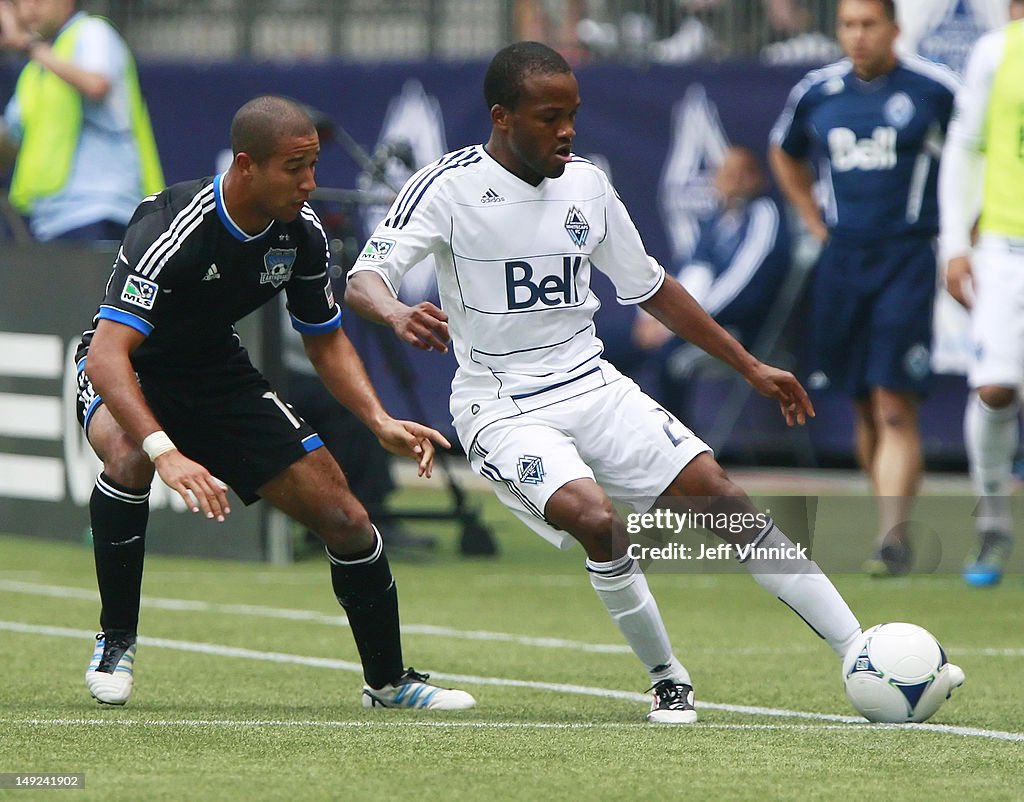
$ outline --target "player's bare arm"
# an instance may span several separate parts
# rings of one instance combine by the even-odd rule
[[[145,335],[130,327],[110,320],[100,320],[90,345],[85,369],[91,383],[118,424],[140,447],[146,437],[163,429],[143,396],[131,362],[131,353],[145,340]],[[153,459],[154,465],[162,480],[179,495],[193,512],[201,511],[208,517],[223,521],[230,509],[224,487],[206,468],[190,459],[173,447]]]
[[[649,299],[641,304],[642,308],[677,335],[733,367],[761,394],[776,399],[788,425],[804,424],[808,416],[813,417],[815,413],[806,391],[793,374],[759,361],[709,315],[674,277],[666,276],[663,286]]]
[[[392,453],[417,460],[419,476],[431,477],[436,444],[448,449],[452,446],[440,432],[417,422],[396,419],[390,416],[383,407],[361,360],[344,331],[339,328],[332,332],[303,336],[306,353],[324,384],[336,399],[355,414],[377,437],[383,447]]]
[[[786,198],[794,207],[808,230],[818,241],[824,243],[829,239],[828,231],[813,196],[814,175],[808,162],[794,158],[777,145],[773,145],[769,151],[769,162],[774,176],[779,187]]]
[[[447,352],[450,339],[447,314],[432,303],[425,301],[410,307],[392,296],[383,280],[377,275],[369,271],[362,271],[351,276],[347,284],[345,298],[347,304],[363,317],[376,323],[387,325],[392,328],[400,339],[422,350],[435,350],[443,353]]]

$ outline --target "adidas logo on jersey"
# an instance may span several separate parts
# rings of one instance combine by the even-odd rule
[[[215,263],[213,263],[209,268],[206,273],[202,280],[203,281],[210,281],[218,279],[222,276],[221,275]]]
[[[496,191],[489,187],[481,197],[480,202],[485,204],[492,203],[504,202],[505,198],[499,195]]]

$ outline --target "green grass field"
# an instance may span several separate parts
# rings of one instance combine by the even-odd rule
[[[836,658],[800,621],[743,574],[651,575],[651,581],[679,656],[694,676],[702,722],[686,729],[646,725],[645,674],[623,644],[586,581],[581,552],[557,553],[487,500],[484,518],[495,526],[504,553],[495,560],[466,560],[455,555],[455,533],[437,524],[443,547],[427,562],[393,562],[402,604],[406,663],[476,694],[478,707],[465,713],[432,714],[361,709],[355,647],[331,592],[326,563],[318,558],[283,567],[153,556],[148,558],[134,698],[124,709],[101,708],[91,700],[82,682],[98,612],[91,553],[85,546],[0,536],[0,626],[6,648],[0,695],[0,772],[84,772],[86,785],[72,799],[133,800],[414,800],[865,799],[1018,800],[1024,771],[1024,584],[1019,574],[990,591],[970,590],[952,573],[878,582],[852,574],[833,577],[865,626],[889,620],[913,620],[935,633],[967,674],[967,682],[927,725],[873,726],[854,717],[843,695]],[[48,798],[59,791],[0,791],[0,798]]]

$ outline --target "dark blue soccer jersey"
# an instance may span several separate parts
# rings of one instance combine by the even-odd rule
[[[816,160],[824,194],[824,220],[833,233],[861,238],[898,235],[935,235],[938,230],[937,176],[939,156],[952,111],[957,80],[950,70],[919,57],[901,58],[896,69],[867,83],[856,76],[848,59],[810,72],[791,92],[786,107],[771,132],[771,141],[795,158]]]
[[[241,349],[233,324],[285,290],[293,326],[307,335],[338,328],[341,317],[327,275],[328,245],[321,223],[307,204],[292,223],[271,222],[258,236],[247,235],[232,221],[224,205],[219,176],[174,185],[140,204],[126,233],[95,320],[108,319],[127,325],[148,336],[131,357],[140,374],[150,368],[171,373],[222,363]],[[93,331],[87,331],[75,359],[80,360],[88,348]]]

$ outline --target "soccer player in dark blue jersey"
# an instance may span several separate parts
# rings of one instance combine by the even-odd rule
[[[853,397],[856,414],[856,453],[878,499],[879,527],[876,553],[865,568],[875,576],[906,574],[912,558],[905,524],[920,482],[922,460],[917,406],[929,379],[933,305],[938,271],[933,241],[938,231],[937,178],[939,156],[952,110],[957,80],[950,70],[918,57],[898,57],[893,45],[899,33],[893,0],[839,0],[836,30],[847,59],[810,72],[793,90],[772,132],[770,158],[778,183],[812,234],[825,245],[816,273],[812,295],[812,336],[815,364],[810,386],[830,384]],[[815,199],[812,160],[816,160],[823,210]]]
[[[442,434],[418,423],[393,419],[382,407],[361,361],[344,332],[327,273],[329,254],[325,231],[307,202],[316,185],[314,175],[320,147],[314,123],[299,104],[281,97],[263,96],[244,104],[231,126],[232,166],[221,175],[174,185],[141,201],[127,230],[91,330],[86,332],[76,355],[79,371],[78,414],[91,445],[104,464],[89,503],[101,604],[101,629],[85,681],[91,693],[100,703],[124,705],[132,691],[150,485],[156,472],[194,510],[221,521],[229,512],[225,483],[248,505],[262,498],[319,535],[326,545],[334,593],[344,608],[364,667],[364,707],[468,708],[475,702],[468,693],[431,686],[424,675],[403,667],[396,590],[380,536],[316,432],[282,401],[252,364],[232,325],[284,291],[292,326],[301,333],[308,356],[327,388],[393,452],[418,460],[420,473],[430,476],[435,443],[448,445]]]

